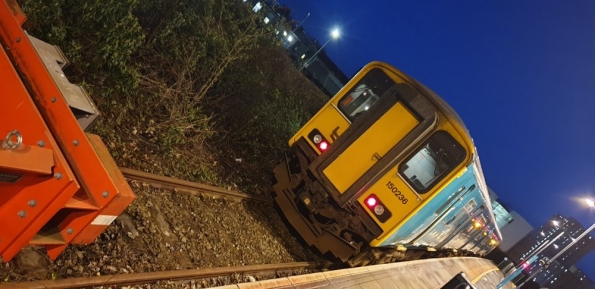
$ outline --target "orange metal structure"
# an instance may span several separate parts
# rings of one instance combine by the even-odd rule
[[[61,70],[67,62],[58,48],[27,35],[21,26],[27,19],[14,0],[0,0],[0,88],[2,92],[0,110],[0,256],[3,261],[9,261],[25,246],[32,245],[45,246],[50,258],[54,259],[71,243],[90,243],[134,200],[134,195],[100,138],[83,130],[91,124],[97,115],[94,105],[81,88],[69,83],[65,78]]]

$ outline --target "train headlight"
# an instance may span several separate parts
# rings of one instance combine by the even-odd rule
[[[374,213],[377,215],[382,215],[385,211],[385,210],[384,206],[380,205],[378,205],[374,207]]]
[[[317,134],[313,137],[313,141],[315,144],[319,144],[322,140],[322,136],[318,134]]]

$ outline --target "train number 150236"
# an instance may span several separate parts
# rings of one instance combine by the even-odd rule
[[[388,181],[388,182],[386,185],[389,190],[403,203],[401,204],[407,204],[408,202],[408,200],[400,190],[398,190],[397,186],[393,183],[390,181]]]

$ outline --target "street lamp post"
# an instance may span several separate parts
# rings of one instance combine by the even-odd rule
[[[302,69],[308,67],[315,58],[324,48],[331,40],[336,39],[340,36],[340,33],[338,29],[334,29],[331,33],[331,37],[307,60],[305,62],[303,66],[301,67]]]
[[[292,31],[298,30],[297,29],[301,26],[302,26],[303,23],[309,18],[310,14],[311,13],[308,13],[304,20],[301,21]]]

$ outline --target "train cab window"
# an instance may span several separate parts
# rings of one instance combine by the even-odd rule
[[[443,178],[465,159],[466,153],[464,149],[451,135],[444,131],[438,131],[431,136],[427,142],[423,145],[407,159],[400,164],[399,171],[400,175],[404,177],[409,184],[419,193],[426,193],[439,181]]]
[[[339,109],[352,121],[357,117],[371,108],[389,88],[396,83],[380,69],[372,69],[356,84],[352,90],[339,100]]]

